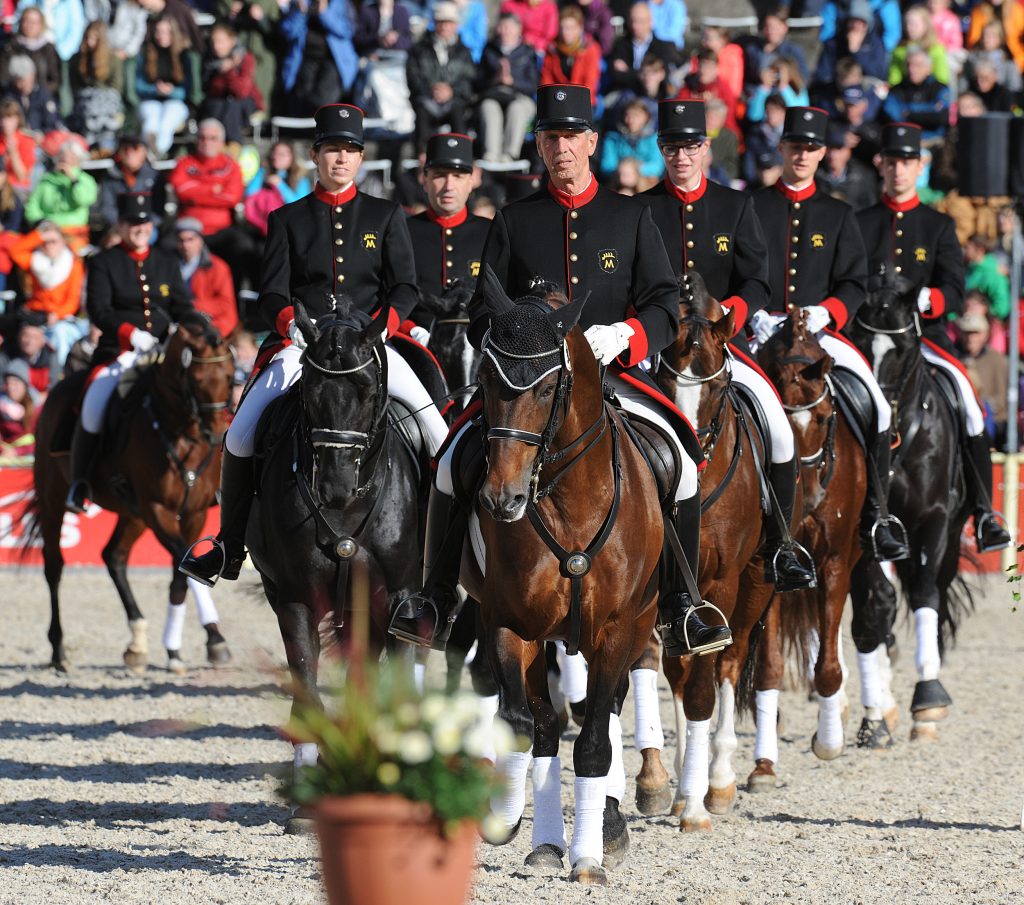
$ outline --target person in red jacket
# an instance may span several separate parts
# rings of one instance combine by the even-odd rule
[[[227,141],[240,143],[243,139],[243,130],[248,126],[250,118],[256,111],[264,109],[264,99],[254,80],[256,61],[252,53],[239,44],[236,32],[227,23],[218,23],[210,32],[210,51],[203,70],[203,83],[205,98],[202,115],[219,120],[225,127]]]
[[[178,200],[178,214],[180,218],[193,218],[201,222],[204,239],[210,251],[226,260],[232,271],[236,293],[244,276],[259,271],[259,258],[255,240],[235,223],[235,208],[243,202],[244,192],[241,171],[238,162],[224,152],[226,133],[223,125],[216,119],[205,119],[199,124],[196,153],[180,158],[168,180]]]
[[[183,280],[192,295],[194,308],[210,316],[213,324],[224,338],[231,337],[238,326],[239,319],[235,293],[230,269],[224,260],[212,254],[204,243],[201,222],[191,218],[182,218],[177,221],[175,228],[177,239],[177,254]]]
[[[512,13],[518,16],[522,27],[523,42],[532,47],[540,55],[544,54],[549,44],[556,38],[558,30],[558,8],[554,0],[503,0],[500,7],[500,14]]]
[[[578,6],[572,5],[561,8],[559,15],[559,28],[556,42],[549,48],[544,58],[540,79],[540,85],[570,84],[586,86],[590,91],[592,104],[597,104],[597,91],[600,78],[601,58],[600,47],[585,34],[583,13]]]
[[[721,100],[726,106],[727,113],[725,126],[739,138],[743,137],[736,118],[738,100],[724,80],[719,75],[718,55],[715,51],[705,48],[695,54],[696,70],[686,76],[684,84],[677,97],[681,99],[694,99],[708,101],[714,98]]]

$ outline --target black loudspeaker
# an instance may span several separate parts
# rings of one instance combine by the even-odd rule
[[[972,197],[1008,196],[1010,186],[1009,175],[1010,129],[1011,115],[1007,113],[989,113],[982,116],[961,118],[957,125],[957,165],[958,189],[961,196]]]
[[[1010,126],[1009,187],[1011,196],[1015,198],[1024,197],[1024,118],[1018,117],[1012,117]]]

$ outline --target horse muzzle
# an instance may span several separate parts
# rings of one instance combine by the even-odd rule
[[[520,520],[525,514],[528,497],[526,492],[518,493],[506,488],[493,493],[486,485],[480,490],[479,497],[480,505],[496,522],[511,523]]]

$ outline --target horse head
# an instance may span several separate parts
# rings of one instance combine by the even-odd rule
[[[598,365],[581,330],[576,327],[587,298],[586,294],[570,302],[550,284],[538,284],[534,291],[541,294],[510,300],[491,268],[487,267],[483,276],[482,298],[490,314],[490,327],[484,340],[479,379],[488,434],[488,471],[479,495],[481,505],[498,521],[513,522],[523,517],[531,490],[535,490],[548,448],[565,424],[573,429],[573,387],[576,376],[594,390],[600,406],[601,392]]]
[[[163,386],[166,398],[181,400],[190,416],[199,421],[205,431],[215,438],[222,436],[227,429],[226,417],[231,401],[234,384],[234,361],[230,347],[206,314],[196,311],[184,316],[172,329],[165,344],[158,380]]]
[[[471,397],[481,359],[481,355],[468,339],[468,329],[470,321],[469,308],[474,291],[456,279],[439,297],[422,291],[419,304],[434,316],[428,347],[440,364],[448,385],[453,389],[466,388],[464,392],[457,395],[458,406],[453,408],[452,414],[458,414]]]
[[[705,426],[714,416],[714,408],[722,397],[720,391],[729,381],[726,346],[734,333],[735,315],[731,310],[727,314],[718,301],[711,296],[702,277],[694,270],[679,278],[680,300],[680,317],[675,341],[662,352],[656,378],[660,386],[695,426]]]
[[[347,499],[360,487],[360,467],[383,434],[387,401],[387,371],[382,336],[386,327],[388,308],[384,306],[373,316],[354,308],[350,297],[332,297],[330,313],[314,322],[300,301],[293,300],[295,321],[306,342],[301,383],[302,416],[308,441],[312,447],[320,485],[325,488],[325,501]]]

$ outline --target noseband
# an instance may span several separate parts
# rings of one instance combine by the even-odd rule
[[[922,334],[920,323],[920,318],[918,312],[914,310],[912,321],[898,328],[887,329],[872,325],[865,321],[859,314],[855,316],[854,320],[860,327],[873,334],[878,334],[892,336],[902,335],[913,331],[919,338]]]

